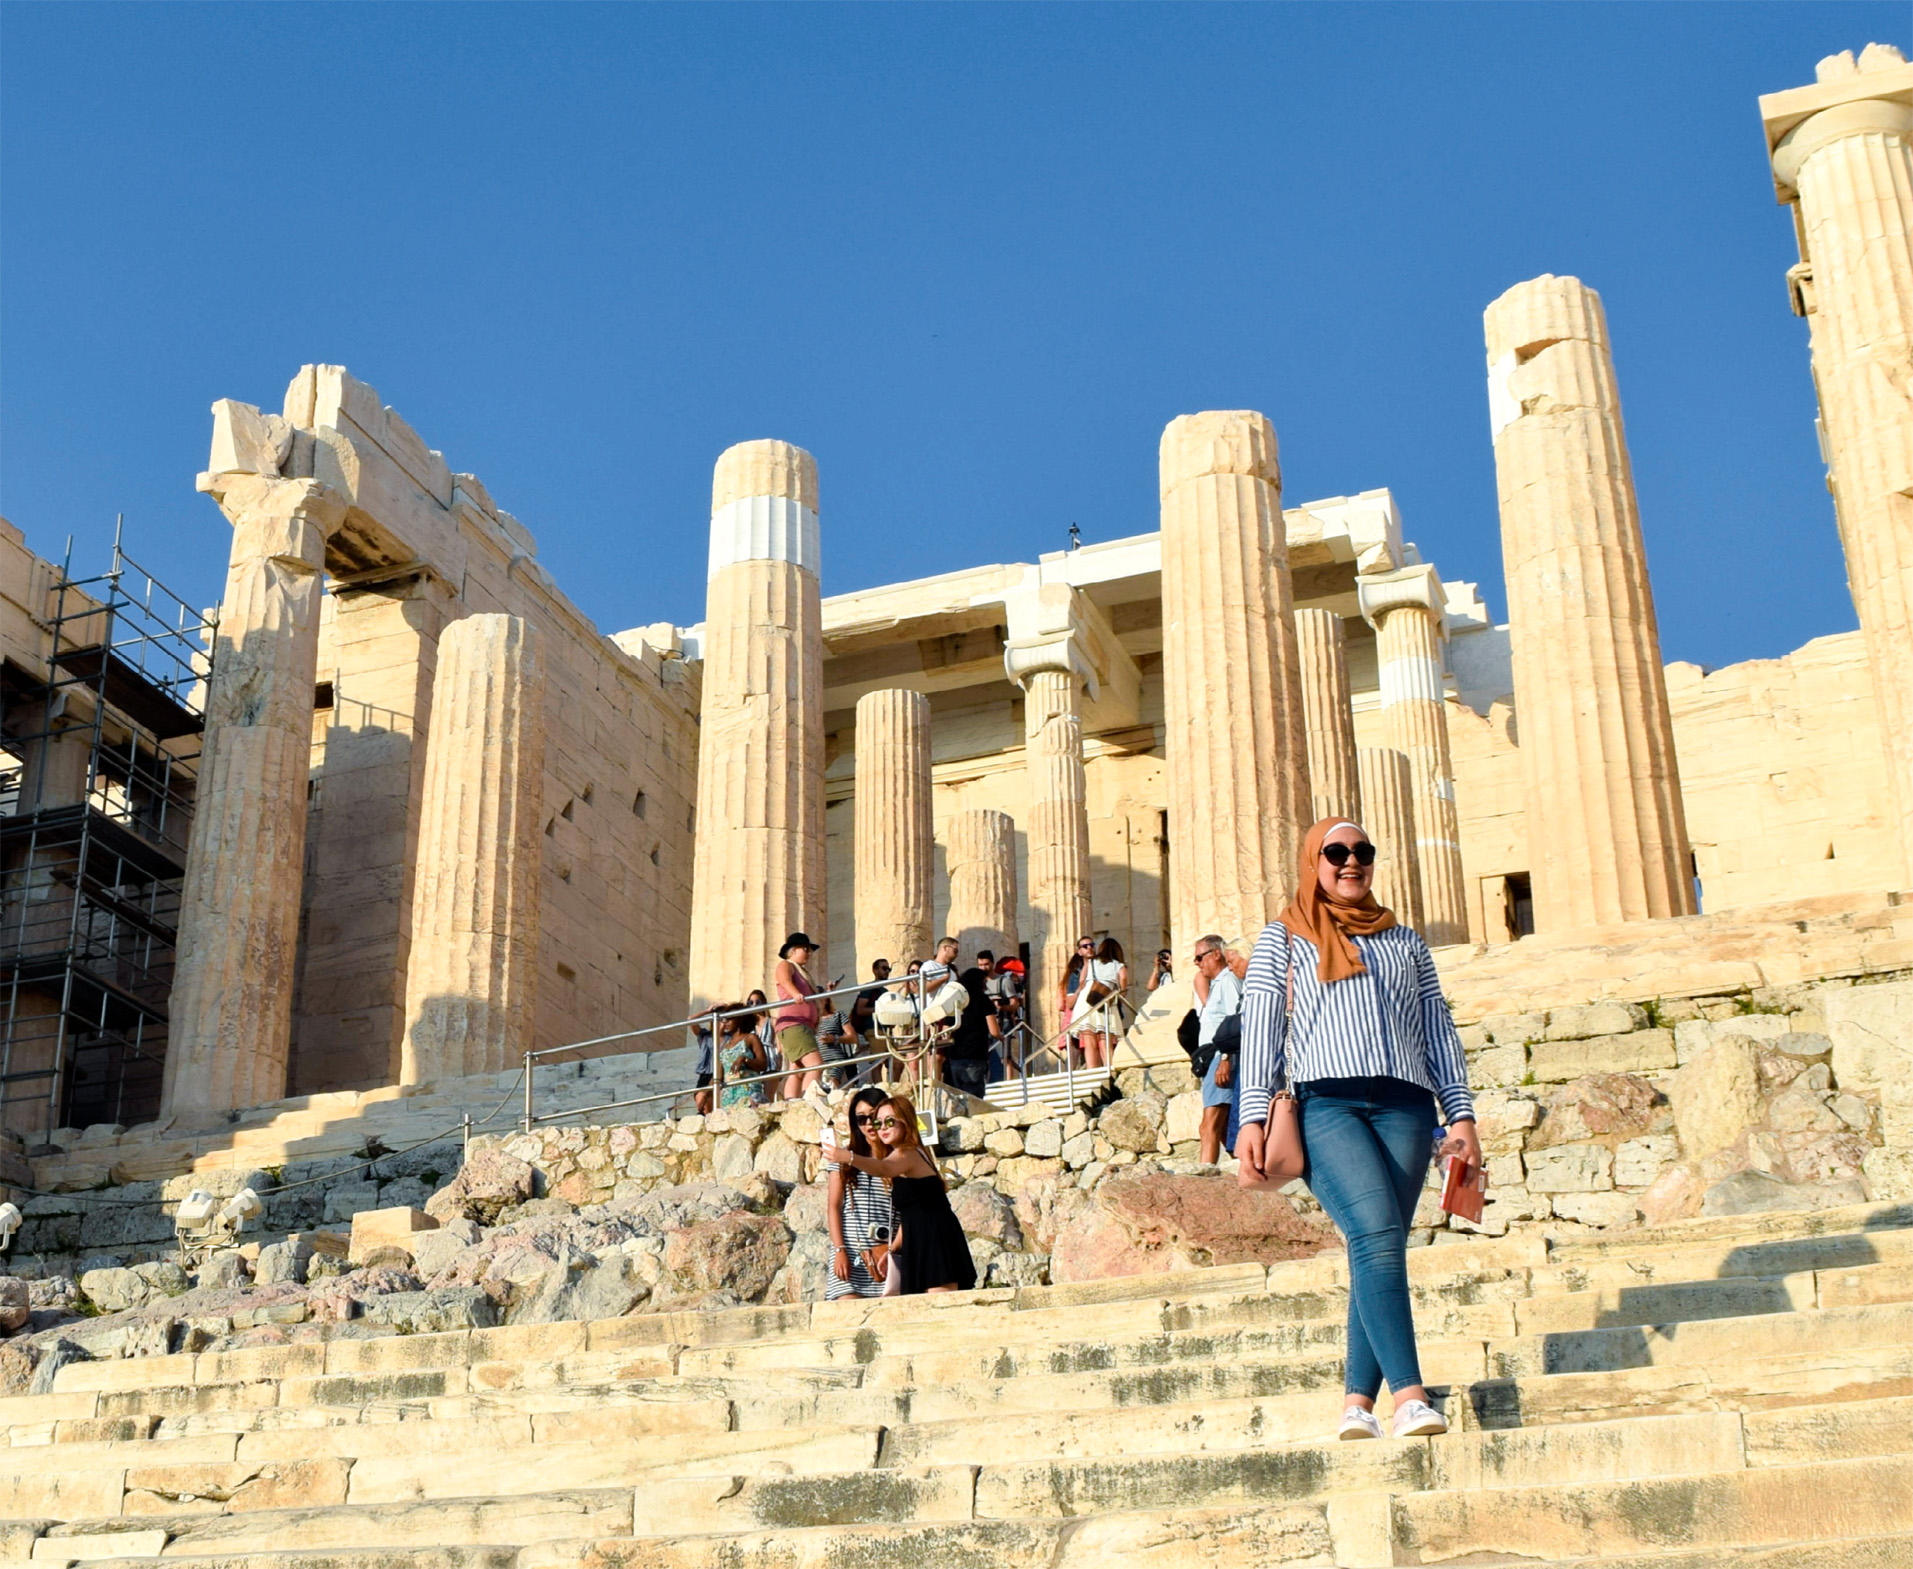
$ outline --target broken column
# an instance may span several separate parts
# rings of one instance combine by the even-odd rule
[[[978,951],[988,949],[999,959],[1018,955],[1017,920],[1018,890],[1014,825],[1009,813],[975,808],[954,814],[946,826],[946,862],[951,902],[946,930],[959,942],[959,965],[966,968],[974,963]]]
[[[1357,579],[1361,613],[1377,630],[1379,674],[1384,721],[1389,745],[1410,757],[1417,860],[1423,917],[1422,934],[1432,947],[1460,943],[1467,940],[1466,905],[1445,698],[1442,651],[1445,593],[1433,567],[1424,564]]]
[[[932,951],[932,880],[934,852],[931,794],[931,713],[927,696],[899,688],[866,693],[855,705],[854,886],[857,950],[856,975],[866,975],[875,958],[888,958],[899,973],[911,958],[928,958]]]
[[[1185,955],[1203,932],[1250,938],[1271,920],[1293,891],[1296,857],[1312,811],[1304,717],[1275,432],[1265,416],[1246,410],[1183,415],[1167,425],[1159,447],[1164,648],[1165,749],[1170,807],[1171,923],[1175,953]]]
[[[1510,288],[1486,310],[1485,328],[1516,703],[1524,771],[1536,931],[1542,933],[1693,913],[1690,856],[1657,626],[1604,314],[1599,296],[1575,278],[1546,275]]]
[[[1337,815],[1361,823],[1363,798],[1358,773],[1351,687],[1347,664],[1345,635],[1341,617],[1326,609],[1298,609],[1295,613],[1301,693],[1307,740],[1313,817],[1317,820]]]
[[[412,1084],[504,1070],[520,1062],[533,1041],[540,888],[544,737],[543,684],[531,628],[521,617],[484,613],[455,622],[439,637],[413,895],[400,1082]]]
[[[181,903],[162,1114],[188,1118],[255,1106],[285,1094],[307,810],[307,787],[326,541],[346,515],[344,500],[313,480],[217,472],[201,477],[234,528],[205,713],[205,738]]]
[[[1875,43],[1855,59],[1849,51],[1820,61],[1815,85],[1762,97],[1761,104],[1778,199],[1794,205],[1802,261],[1789,275],[1796,311],[1808,318],[1823,445],[1851,592],[1869,656],[1899,824],[1904,874],[1913,873],[1913,614],[1913,325],[1913,68],[1895,47]]]
[[[1409,756],[1393,748],[1361,748],[1358,753],[1358,769],[1365,816],[1359,819],[1377,848],[1373,893],[1380,903],[1394,912],[1399,922],[1421,932],[1423,919],[1413,811],[1413,777]]]
[[[719,457],[715,471],[704,643],[690,970],[692,1007],[741,998],[753,988],[769,989],[778,949],[788,933],[801,929],[820,944],[825,940],[824,752],[817,470],[812,454],[783,441],[761,440],[734,445]]]

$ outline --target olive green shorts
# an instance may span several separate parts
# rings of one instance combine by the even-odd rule
[[[806,1056],[821,1055],[818,1039],[814,1028],[808,1025],[792,1024],[777,1030],[775,1039],[787,1067],[798,1067]]]

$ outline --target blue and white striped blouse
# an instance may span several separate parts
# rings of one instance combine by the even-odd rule
[[[1368,971],[1326,986],[1317,976],[1318,948],[1276,921],[1265,928],[1257,940],[1247,971],[1243,1001],[1241,1123],[1266,1121],[1273,1092],[1280,1086],[1286,1061],[1288,1078],[1296,1084],[1324,1078],[1390,1077],[1433,1091],[1448,1122],[1474,1115],[1463,1047],[1444,1001],[1433,959],[1421,935],[1400,924],[1371,936],[1351,937]],[[1293,1041],[1289,1040],[1284,978],[1293,961]]]

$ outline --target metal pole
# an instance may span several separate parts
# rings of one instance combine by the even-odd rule
[[[533,1087],[534,1057],[532,1051],[526,1051],[524,1059],[524,1099],[523,1130],[528,1136],[532,1131],[534,1112],[534,1092]]]

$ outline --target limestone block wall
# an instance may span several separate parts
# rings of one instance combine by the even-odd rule
[[[1783,659],[1745,662],[1709,672],[1686,662],[1668,666],[1667,676],[1688,821],[1698,863],[1703,909],[1711,912],[1773,901],[1901,885],[1895,876],[1897,839],[1870,666],[1863,637],[1857,632],[1816,639]]]

